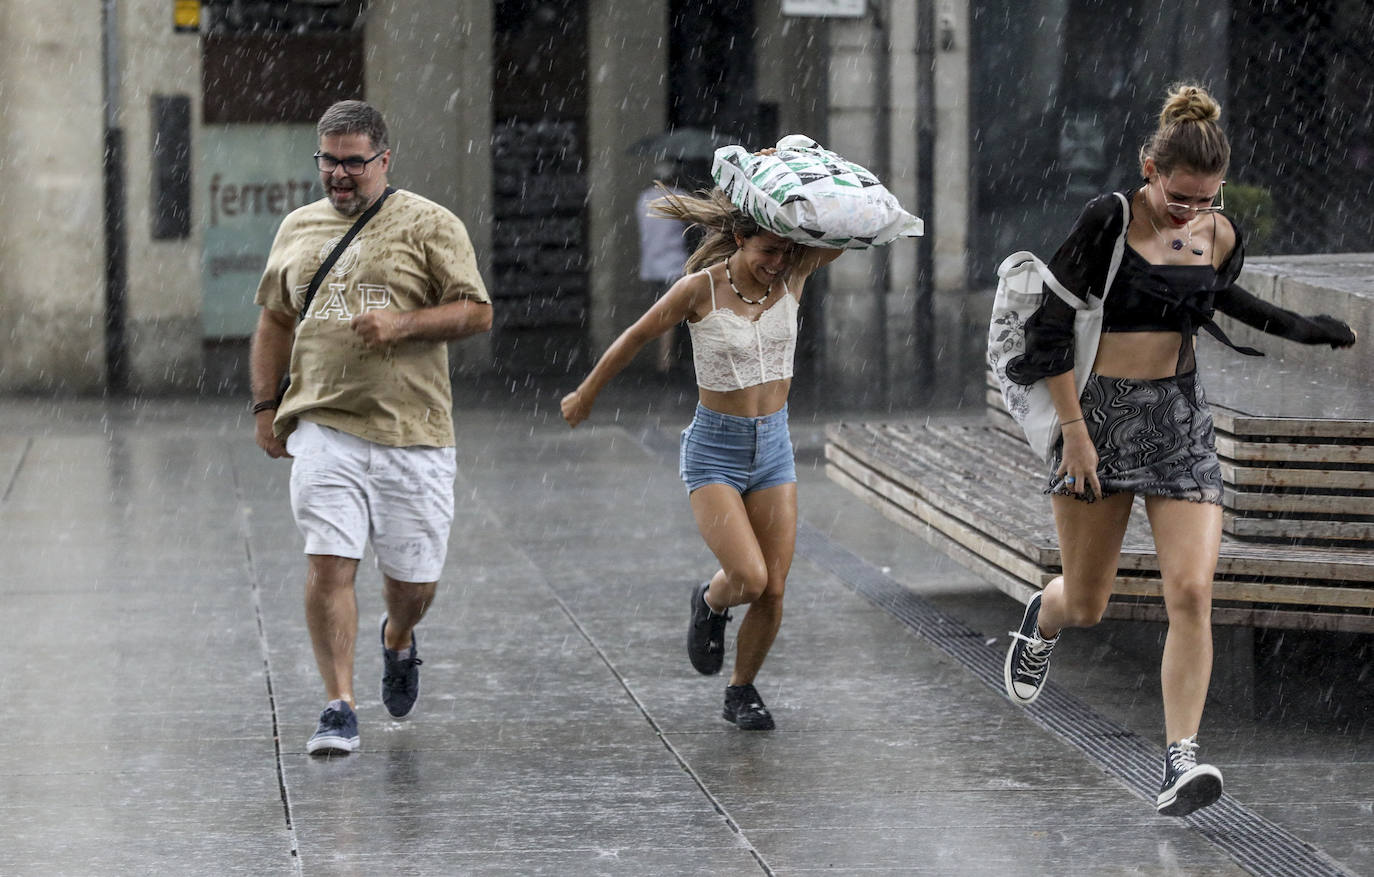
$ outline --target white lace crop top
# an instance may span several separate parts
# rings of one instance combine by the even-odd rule
[[[700,388],[721,392],[734,391],[776,380],[791,379],[798,331],[798,304],[783,280],[783,295],[754,320],[716,305],[714,283],[708,271],[704,271],[710,284],[712,310],[698,322],[688,322],[697,382]]]

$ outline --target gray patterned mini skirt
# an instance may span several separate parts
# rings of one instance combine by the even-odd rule
[[[1213,422],[1201,382],[1196,382],[1196,406],[1181,391],[1177,377],[1149,380],[1106,377],[1091,373],[1080,401],[1086,424],[1099,457],[1097,473],[1104,497],[1125,492],[1221,505],[1222,477],[1215,447]],[[1046,494],[1067,495],[1090,502],[1095,498],[1071,491],[1055,473],[1062,460],[1062,436],[1056,447]]]

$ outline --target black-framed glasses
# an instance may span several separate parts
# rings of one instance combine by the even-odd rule
[[[1224,179],[1220,184],[1216,193],[1212,197],[1194,199],[1205,203],[1200,205],[1172,202],[1168,200],[1168,194],[1164,187],[1164,178],[1161,173],[1158,177],[1161,188],[1161,193],[1164,198],[1164,205],[1168,213],[1181,219],[1191,213],[1200,215],[1223,212],[1224,205]]]
[[[378,158],[386,152],[385,148],[370,158],[351,157],[340,159],[330,154],[318,151],[313,154],[317,167],[321,172],[330,173],[341,166],[347,175],[356,176],[364,173],[368,164]]]

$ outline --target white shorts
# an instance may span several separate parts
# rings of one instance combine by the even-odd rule
[[[421,583],[438,582],[445,561],[454,508],[455,448],[393,447],[378,444],[302,419],[287,440],[287,449],[293,458],[290,482],[291,503],[297,526],[305,539],[305,553],[361,559],[370,540],[380,571],[398,581]]]

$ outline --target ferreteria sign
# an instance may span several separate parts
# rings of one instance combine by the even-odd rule
[[[203,306],[203,335],[214,338],[251,336],[259,312],[253,298],[272,242],[281,220],[291,211],[323,196],[312,157],[317,144],[314,124],[235,124],[205,125],[203,137],[204,145],[198,182],[205,223],[202,254]]]
[[[810,17],[845,17],[856,18],[865,16],[867,0],[782,0],[782,13],[789,16]]]

